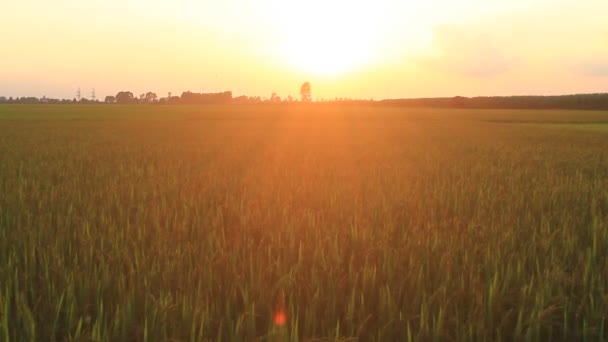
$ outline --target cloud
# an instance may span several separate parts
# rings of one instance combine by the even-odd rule
[[[467,77],[482,78],[488,78],[495,77],[510,70],[513,65],[513,59],[508,57],[487,34],[471,34],[454,28],[442,26],[434,29],[434,45],[438,53],[433,57],[429,57],[426,64],[434,69]]]
[[[599,60],[595,61],[587,61],[580,64],[577,70],[582,74],[586,76],[597,77],[608,77],[608,60]]]
[[[593,49],[586,51],[584,51],[585,55],[580,55],[578,59],[574,59],[576,72],[581,75],[591,77],[608,77],[608,47],[605,43],[608,39],[608,28],[597,32],[587,33],[587,35],[593,37]],[[590,56],[595,56],[590,58],[584,56]]]

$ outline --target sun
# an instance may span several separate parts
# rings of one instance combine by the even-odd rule
[[[283,2],[276,11],[278,39],[277,44],[278,53],[282,62],[303,72],[321,75],[333,75],[345,73],[364,66],[373,61],[381,21],[380,8],[374,2],[346,1],[341,0],[333,1],[310,0],[302,2]]]

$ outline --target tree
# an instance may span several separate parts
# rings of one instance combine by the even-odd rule
[[[311,102],[312,98],[311,97],[311,86],[309,82],[306,82],[302,84],[300,91],[302,102]]]
[[[145,94],[145,98],[146,102],[151,103],[156,102],[158,98],[156,94],[152,92],[148,92]]]
[[[122,104],[126,104],[134,102],[134,97],[132,92],[128,91],[122,91],[118,93],[115,98],[117,103]]]
[[[110,95],[105,97],[105,101],[103,102],[108,103],[114,103],[116,102],[116,98],[113,96]]]
[[[270,100],[271,103],[280,103],[281,101],[281,97],[276,94],[277,93],[272,93]]]
[[[232,92],[228,91],[217,93],[195,93],[188,91],[182,93],[181,98],[181,102],[185,104],[226,104],[232,102]]]

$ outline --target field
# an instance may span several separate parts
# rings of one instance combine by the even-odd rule
[[[608,339],[608,112],[572,111],[440,110],[342,106],[241,106],[207,107],[155,106],[16,106],[0,105],[0,339],[4,341],[52,340],[65,341],[313,341],[337,340],[384,341],[598,341]]]

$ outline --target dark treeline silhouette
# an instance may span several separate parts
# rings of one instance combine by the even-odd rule
[[[8,97],[0,96],[0,104],[90,104],[100,103],[102,102],[90,100],[83,98],[79,100],[75,99],[56,99],[44,97],[40,98],[32,97]]]
[[[273,92],[270,97],[251,96],[253,97],[243,96],[233,97],[231,91],[212,93],[196,93],[188,91],[184,92],[179,96],[172,96],[170,92],[167,97],[159,97],[153,92],[143,93],[138,97],[129,91],[121,91],[113,96],[106,96],[104,101],[83,99],[59,99],[28,97],[20,97],[16,98],[0,96],[0,104],[146,104],[169,105],[181,104],[196,105],[221,104],[284,104],[307,103],[385,106],[410,107],[455,108],[488,109],[574,109],[597,110],[608,110],[608,93],[566,95],[556,96],[519,96],[497,97],[461,97],[398,99],[388,99],[380,101],[344,98],[326,99],[316,99],[313,103],[310,93],[310,86],[307,81],[300,90],[301,100],[290,96],[282,98]]]
[[[194,93],[189,91],[185,92],[181,96],[171,96],[171,92],[167,97],[159,98],[156,93],[152,92],[143,93],[138,98],[130,91],[121,91],[114,95],[110,95],[105,97],[104,101],[95,100],[91,100],[84,98],[78,99],[54,99],[45,97],[41,98],[31,97],[8,97],[0,96],[0,104],[229,104],[235,102],[230,91],[218,93]],[[261,103],[262,101],[259,97],[255,98],[250,98],[246,97],[240,97],[242,103]]]
[[[596,94],[585,94],[550,96],[517,96],[495,97],[474,97],[470,98],[458,96],[449,98],[429,98],[407,99],[390,99],[379,101],[380,105],[407,107],[425,107],[448,108],[467,108],[490,109],[575,109],[598,110],[608,110],[608,93],[598,93]]]
[[[186,104],[228,104],[232,102],[232,92],[228,91],[219,93],[195,93],[188,91],[182,93],[181,98],[181,103]]]

